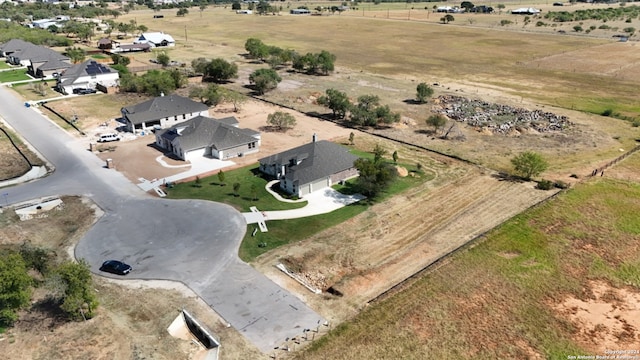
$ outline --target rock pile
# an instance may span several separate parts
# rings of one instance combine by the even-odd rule
[[[572,125],[566,116],[562,116],[539,110],[531,110],[504,105],[490,103],[480,100],[470,99],[453,95],[443,95],[438,97],[434,108],[435,112],[442,114],[453,120],[465,123],[471,126],[483,129],[487,129],[494,133],[507,134],[513,131],[534,130],[537,132],[542,132],[563,131]]]

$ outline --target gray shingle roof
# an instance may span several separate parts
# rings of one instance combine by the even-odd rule
[[[9,53],[10,53],[30,47],[37,47],[37,45],[35,45],[29,42],[27,42],[21,39],[12,39],[0,45],[0,53],[4,54]]]
[[[74,66],[65,60],[61,60],[55,59],[46,62],[37,68],[37,70],[45,71],[46,70],[62,70],[67,69]]]
[[[32,45],[23,49],[17,50],[10,55],[14,57],[23,60],[27,59],[33,62],[40,62],[50,60],[69,60],[69,58],[53,50],[44,47]]]
[[[81,63],[74,65],[67,69],[61,74],[59,78],[59,82],[64,85],[72,84],[79,78],[85,76],[89,76],[93,74],[97,76],[101,74],[106,74],[115,73],[116,71],[108,66],[104,65],[93,60],[88,60]]]
[[[138,125],[143,123],[179,115],[195,113],[208,110],[207,105],[191,100],[191,99],[173,94],[174,95],[156,97],[147,101],[131,106],[122,109],[129,121],[134,125]]]
[[[186,152],[207,147],[211,147],[220,151],[251,143],[258,141],[252,135],[253,131],[249,132],[244,129],[240,129],[218,120],[202,116],[199,116],[174,126],[161,133],[161,137],[171,141],[178,137],[182,150]],[[177,135],[179,129],[183,130]],[[224,120],[230,121],[229,117]]]
[[[348,152],[347,149],[337,144],[324,140],[310,143],[276,154],[263,158],[258,161],[262,164],[279,166],[284,165],[288,167],[285,173],[285,179],[298,182],[300,184],[306,184],[342,171],[352,168],[355,160],[359,158]]]

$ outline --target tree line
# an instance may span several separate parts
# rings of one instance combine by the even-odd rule
[[[89,319],[93,317],[98,304],[89,267],[85,261],[77,262],[67,261],[57,264],[49,250],[24,244],[17,249],[5,249],[0,254],[0,326],[11,326],[18,318],[18,312],[29,306],[34,288],[45,289],[47,295],[45,301],[57,307],[71,320]]]
[[[283,49],[276,46],[267,45],[257,38],[248,38],[245,43],[245,48],[250,58],[259,60],[268,64],[273,69],[277,69],[289,65],[297,71],[312,75],[326,75],[334,71],[336,56],[325,50],[323,50],[318,53],[313,53],[309,52],[302,55],[291,49]]]

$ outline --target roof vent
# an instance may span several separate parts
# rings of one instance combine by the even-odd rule
[[[315,132],[312,137],[312,141],[315,143],[317,140],[317,135]]]

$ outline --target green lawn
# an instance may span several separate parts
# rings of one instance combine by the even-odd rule
[[[2,61],[1,61],[0,62],[0,69],[8,69],[12,67],[6,62]]]
[[[168,198],[183,199],[181,198],[201,199],[219,202],[227,204],[242,212],[250,212],[250,207],[254,206],[261,210],[284,210],[300,208],[306,205],[306,202],[294,203],[288,203],[279,201],[266,191],[265,187],[268,181],[258,173],[258,163],[251,166],[227,172],[225,172],[224,187],[221,183],[217,175],[201,178],[198,185],[195,181],[177,184],[172,188],[168,189]],[[240,188],[238,192],[238,196],[234,196],[233,187],[233,183],[240,183]]]
[[[258,163],[251,166],[223,173],[225,186],[221,186],[219,178],[215,175],[203,178],[198,181],[176,184],[171,188],[167,189],[167,197],[175,199],[201,199],[219,202],[227,204],[242,212],[250,212],[250,207],[254,206],[263,211],[296,209],[305,206],[307,202],[293,203],[280,202],[264,189],[268,181],[258,173]],[[367,200],[346,207],[327,214],[297,219],[274,221],[267,222],[268,232],[262,233],[258,231],[255,238],[252,234],[257,225],[249,225],[239,251],[239,257],[248,263],[261,254],[285,244],[298,241],[345,221],[367,209],[369,204]],[[376,201],[384,200],[422,182],[431,180],[432,176],[423,175],[418,178],[409,176],[397,179],[384,193],[380,194]],[[344,193],[353,193],[353,180],[343,185],[336,185],[335,188]],[[370,153],[351,150],[355,154],[362,157],[373,157]],[[241,183],[237,197],[233,194],[233,183]],[[401,164],[408,168],[407,164]]]
[[[434,359],[503,359],[532,358],[534,352],[548,359],[566,359],[568,355],[591,354],[590,350],[575,342],[576,326],[554,310],[552,306],[571,296],[580,299],[589,298],[589,280],[603,280],[617,288],[625,287],[640,291],[640,264],[637,247],[640,230],[640,218],[634,215],[640,211],[640,185],[626,181],[599,179],[575,187],[554,199],[516,217],[490,233],[477,245],[455,254],[448,261],[392,296],[369,306],[351,321],[344,323],[302,352],[296,355],[296,359],[423,359],[425,354]]]
[[[4,71],[0,72],[0,83],[12,82],[26,80],[32,79],[25,73],[27,73],[27,69],[16,69],[14,70]]]

